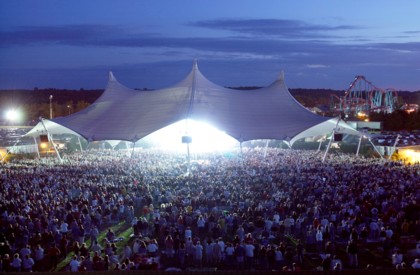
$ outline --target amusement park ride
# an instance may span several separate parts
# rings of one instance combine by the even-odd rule
[[[368,115],[371,112],[383,112],[390,113],[394,111],[398,102],[398,98],[396,90],[392,89],[382,89],[375,86],[363,76],[359,75],[353,80],[343,96],[331,95],[330,98],[330,109],[333,113],[354,116],[362,114]]]

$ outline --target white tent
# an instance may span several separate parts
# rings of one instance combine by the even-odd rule
[[[285,84],[283,72],[272,84],[267,87],[256,90],[237,90],[225,88],[211,82],[202,75],[195,62],[192,70],[184,80],[169,88],[151,91],[140,91],[128,88],[119,83],[114,76],[110,73],[108,85],[101,97],[85,109],[71,115],[50,120],[44,120],[45,127],[39,124],[26,135],[33,136],[44,134],[47,127],[49,134],[60,134],[64,131],[77,133],[89,141],[110,140],[124,140],[134,142],[164,127],[184,119],[189,119],[205,122],[223,131],[227,134],[240,141],[263,139],[294,140],[304,135],[323,134],[331,132],[335,125],[330,121],[331,117],[323,117],[315,114],[305,108],[293,98]]]
[[[319,124],[313,126],[293,137],[289,142],[291,147],[297,140],[309,137],[324,136],[327,134],[331,134],[334,130],[334,133],[360,136],[367,135],[366,133],[362,133],[356,130],[350,126],[345,122],[336,118],[332,118]]]

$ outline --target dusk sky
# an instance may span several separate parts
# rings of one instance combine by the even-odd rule
[[[245,0],[147,1],[76,0],[72,1],[48,0],[0,0],[0,89],[39,88],[65,88],[70,89],[105,88],[110,70],[122,84],[131,88],[162,88],[178,83],[189,73],[194,59],[198,60],[199,69],[210,80],[222,86],[266,86],[275,80],[280,71],[284,70],[286,83],[289,88],[327,88],[345,90],[356,75],[363,75],[378,87],[414,91],[420,90],[420,0],[393,1],[389,0],[349,1],[325,0],[295,0],[249,1]]]

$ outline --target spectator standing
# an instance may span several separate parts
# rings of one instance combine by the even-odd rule
[[[22,271],[27,272],[32,272],[34,267],[35,263],[34,259],[28,254],[23,258],[22,263]]]
[[[354,268],[358,267],[358,255],[359,249],[357,244],[354,240],[350,240],[347,246],[347,251],[349,262],[349,266]]]

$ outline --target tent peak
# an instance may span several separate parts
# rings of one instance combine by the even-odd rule
[[[198,70],[198,63],[196,57],[193,61],[193,70]]]
[[[283,81],[284,81],[284,70],[281,70],[278,76],[278,80]]]
[[[111,70],[109,73],[109,81],[117,81],[115,77],[112,72]]]

